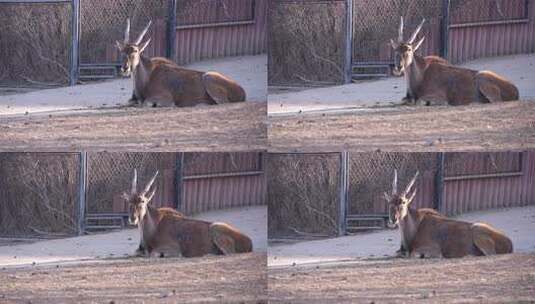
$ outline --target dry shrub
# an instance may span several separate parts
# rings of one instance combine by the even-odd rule
[[[268,76],[270,85],[320,85],[340,83],[344,82],[345,42],[346,23],[345,18],[346,11],[344,2],[336,1],[329,2],[293,3],[287,3],[271,0],[269,12],[269,52],[268,57],[269,65]]]
[[[0,235],[62,234],[72,234],[76,232],[76,222],[75,209],[78,205],[79,171],[79,157],[75,154],[23,153],[1,153],[0,161]]]
[[[41,85],[45,84],[62,85],[69,83],[69,64],[71,41],[71,8],[69,4],[10,4],[2,3],[0,7],[0,59],[0,83],[13,86],[20,85]]]
[[[340,167],[338,154],[311,155],[305,154],[296,155],[270,154],[267,160],[268,200],[268,233],[270,238],[279,236],[316,234],[337,235],[337,217],[338,211],[340,178],[339,173]]]

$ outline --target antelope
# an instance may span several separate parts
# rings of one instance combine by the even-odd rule
[[[455,105],[466,105],[472,103],[488,103],[504,101],[513,101],[519,99],[519,92],[516,86],[504,78],[490,71],[478,71],[452,66],[445,59],[435,56],[423,57],[415,54],[425,40],[425,36],[415,43],[417,37],[425,22],[425,18],[412,34],[409,40],[405,41],[403,35],[404,27],[403,16],[401,18],[397,42],[391,39],[390,44],[394,51],[394,65],[393,74],[397,76],[404,75],[407,85],[407,93],[402,101],[407,104],[440,105],[444,104]]]
[[[125,56],[121,68],[121,74],[125,77],[133,76],[133,92],[132,97],[129,101],[130,105],[156,107],[166,107],[173,106],[182,107],[206,104],[210,105],[245,101],[246,97],[244,89],[233,80],[217,72],[201,72],[180,67],[170,60],[160,57],[148,58],[142,54],[150,42],[150,38],[143,42],[142,41],[151,25],[150,21],[134,42],[130,42],[130,21],[128,18],[123,42],[116,41],[116,48]]]
[[[424,208],[420,209],[411,208],[410,205],[416,194],[416,189],[414,185],[419,173],[418,171],[402,193],[397,193],[397,172],[395,170],[392,195],[385,193],[385,197],[388,201],[389,207],[389,224],[398,226],[401,237],[402,249],[406,250],[408,256],[424,258],[429,257],[459,258],[469,255],[477,256],[512,253],[513,249],[512,241],[502,232],[487,224],[481,223],[471,223],[450,219],[431,209]]]
[[[137,225],[140,235],[140,245],[134,254],[141,256],[174,257],[178,256],[187,257],[199,257],[207,254],[224,255],[236,253],[252,252],[252,242],[250,238],[235,228],[225,223],[203,221],[189,218],[170,208],[155,208],[149,204],[156,192],[156,187],[150,190],[158,174],[158,170],[146,185],[141,192],[137,192],[137,170],[134,170],[134,175],[132,180],[130,194],[123,193],[123,197],[129,206],[129,224]]]

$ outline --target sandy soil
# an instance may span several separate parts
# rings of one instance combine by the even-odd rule
[[[133,83],[131,79],[117,79],[108,81],[75,86],[36,91],[23,94],[0,96],[0,117],[3,115],[30,114],[71,110],[113,107],[125,105],[131,96]],[[245,56],[233,57],[197,62],[186,67],[203,71],[217,71],[227,75],[242,85],[246,91],[248,101],[267,101],[267,56],[262,54],[257,56]]]
[[[0,151],[71,151],[75,150],[100,151],[189,151],[228,151],[261,150],[265,149],[267,140],[266,121],[266,103],[245,103],[189,108],[165,108],[147,109],[129,108],[79,112],[63,114],[42,114],[0,118]]]
[[[0,246],[0,267],[11,268],[27,268],[33,265],[39,266],[44,265],[52,266],[56,265],[75,264],[99,261],[105,258],[124,258],[133,254],[139,243],[139,233],[137,229],[126,229],[121,231],[61,239],[40,241],[27,244],[15,244],[8,246]],[[200,214],[193,217],[206,220],[225,222],[233,225],[252,238],[254,251],[262,253],[267,251],[267,206],[262,206],[214,211]]]
[[[227,256],[209,256],[201,258],[183,259],[133,258],[108,260],[92,264],[52,266],[38,266],[22,269],[0,269],[0,302],[37,303],[210,303],[230,302],[235,303],[267,303],[267,279],[265,263],[266,253],[253,253]]]
[[[328,265],[293,266],[268,270],[269,302],[275,303],[441,303],[532,303],[535,299],[535,254],[513,254],[488,257],[471,257],[460,259],[430,259],[426,260],[412,259],[389,259],[351,262]]]
[[[307,113],[296,115],[279,115],[270,117],[268,129],[270,151],[338,151],[342,149],[358,151],[372,151],[377,150],[403,152],[408,151],[453,151],[510,150],[531,148],[535,147],[535,102],[512,102],[508,103],[465,106],[461,107],[400,107],[384,109],[351,110],[344,112]]]
[[[313,241],[306,241],[284,245],[270,245],[268,251],[268,267],[283,267],[291,265],[300,265],[349,261],[356,261],[365,259],[393,257],[399,248],[400,238],[398,230],[380,230],[380,231],[361,233],[349,236]],[[515,253],[535,253],[535,206],[521,207],[473,212],[457,217],[457,219],[472,222],[484,222],[490,224],[506,233],[513,242]]]
[[[273,114],[291,113],[324,110],[329,110],[398,105],[406,92],[406,86],[404,78],[390,77],[384,79],[355,83],[346,85],[304,90],[297,92],[293,92],[270,94],[268,100],[268,113]],[[477,70],[491,70],[507,78],[518,86],[522,100],[535,99],[535,58],[535,54],[527,54],[475,60],[462,65],[464,67]]]

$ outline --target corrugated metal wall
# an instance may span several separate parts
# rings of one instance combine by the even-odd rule
[[[267,48],[267,6],[268,0],[254,0],[254,22],[234,25],[217,25],[201,27],[188,27],[178,26],[176,34],[176,58],[173,59],[179,64],[185,64],[205,59],[215,58],[228,56],[249,55],[264,53]]]
[[[185,155],[181,205],[178,210],[186,214],[192,214],[210,210],[266,204],[266,185],[262,160],[262,153],[245,153],[197,153]]]
[[[450,180],[446,179],[444,186],[443,207],[442,211],[448,215],[456,215],[471,211],[507,207],[511,207],[531,205],[535,204],[535,151],[531,151],[522,153],[522,163],[521,174],[514,176],[493,177],[469,178],[454,180]]]
[[[451,12],[451,17],[449,35],[449,54],[448,59],[453,63],[458,63],[479,58],[506,55],[535,52],[535,1],[528,1],[527,13],[528,19],[522,21],[520,16],[525,15],[525,1],[502,1],[502,9],[504,14],[519,19],[516,23],[496,24],[477,24],[469,20],[478,20],[481,12],[484,8],[480,6],[480,1],[468,1],[465,7],[461,7],[457,9],[453,8]]]

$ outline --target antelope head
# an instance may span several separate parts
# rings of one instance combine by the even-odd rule
[[[406,70],[412,63],[414,59],[414,54],[422,44],[425,38],[426,37],[422,37],[419,41],[415,43],[418,34],[421,30],[425,22],[424,18],[420,24],[413,33],[408,41],[405,41],[403,33],[404,31],[404,21],[402,16],[398,33],[397,43],[392,39],[390,40],[390,44],[394,51],[394,68],[393,73],[397,76],[403,75]]]
[[[134,42],[130,42],[130,19],[127,19],[127,23],[123,42],[116,41],[116,46],[123,55],[124,56],[124,60],[121,66],[121,74],[126,77],[130,76],[140,63],[142,53],[146,48],[149,44],[151,40],[150,38],[142,43],[143,39],[151,25],[151,20],[147,25]]]
[[[130,194],[126,193],[127,192],[123,193],[123,197],[129,206],[129,224],[136,225],[141,222],[147,213],[147,206],[154,196],[156,191],[155,187],[149,194],[149,191],[155,180],[158,174],[158,170],[140,193],[137,190],[137,171],[135,168],[134,173],[131,185],[131,189]]]
[[[388,201],[389,219],[389,226],[394,227],[398,226],[400,222],[407,216],[410,203],[412,202],[415,197],[416,193],[416,188],[411,192],[414,186],[416,180],[420,172],[416,172],[416,173],[403,192],[398,193],[397,188],[397,169],[394,173],[394,178],[392,186],[392,194],[384,193],[384,198]]]

